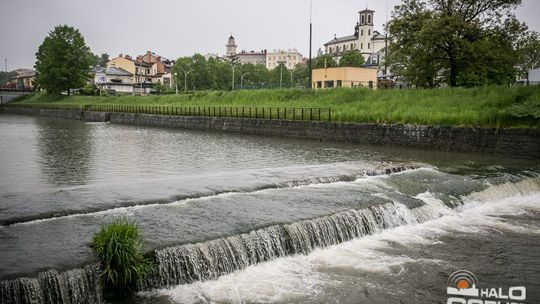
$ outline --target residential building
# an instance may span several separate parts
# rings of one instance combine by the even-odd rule
[[[171,72],[174,61],[168,59],[164,57],[158,55],[151,51],[147,51],[145,55],[138,56],[135,62],[140,62],[153,65],[151,67],[151,74],[153,77],[153,82],[156,83],[161,81],[162,75],[166,74]]]
[[[8,81],[5,86],[9,88],[11,88],[21,90],[33,90],[34,88],[35,75],[36,75],[35,71],[31,69],[18,69],[14,71],[18,74],[16,76]]]
[[[367,65],[373,65],[377,66],[384,60],[384,53],[387,37],[374,29],[374,11],[367,9],[359,12],[359,20],[355,26],[353,35],[341,37],[336,37],[324,44],[325,48],[325,54],[333,55],[338,61],[344,53],[351,50],[358,50],[363,56]]]
[[[145,55],[138,55],[135,60],[130,56],[121,54],[117,57],[109,61],[107,65],[109,67],[114,67],[122,69],[132,74],[134,78],[132,82],[142,84],[153,84],[162,82],[162,76],[171,72],[174,61],[170,60],[158,55],[148,50]]]
[[[109,67],[105,68],[101,67],[93,68],[94,76],[94,82],[100,89],[105,90],[113,90],[119,93],[133,93],[133,74],[121,68],[113,67]]]
[[[304,62],[303,57],[296,49],[291,49],[287,50],[275,50],[272,52],[268,52],[266,56],[266,65],[267,69],[271,70],[277,67],[282,64],[288,69],[294,69],[295,66]]]
[[[314,69],[312,72],[312,88],[317,89],[341,87],[353,88],[354,87],[362,87],[377,88],[377,69],[373,67],[335,67],[331,68]]]

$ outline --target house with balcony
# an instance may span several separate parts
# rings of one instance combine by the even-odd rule
[[[114,91],[118,93],[128,94],[132,94],[134,91],[133,74],[121,68],[115,67],[108,67],[106,68],[100,67],[94,69],[94,82],[101,90]]]

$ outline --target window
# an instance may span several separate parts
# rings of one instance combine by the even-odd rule
[[[368,15],[368,23],[371,24],[371,15]]]
[[[322,81],[317,81],[316,86],[318,88],[322,88]]]
[[[325,88],[333,88],[334,86],[334,81],[332,80],[327,80],[329,81],[325,81]]]
[[[368,30],[368,36],[372,35],[371,34],[371,30],[369,28]]]
[[[365,15],[362,15],[361,18],[361,22],[362,24],[365,23]]]
[[[361,43],[361,49],[363,49],[363,43]]]
[[[352,43],[351,42],[350,47],[351,50],[354,49],[354,44]]]
[[[370,49],[370,43],[368,43],[367,49]]]
[[[361,36],[363,36],[363,28],[361,31]]]
[[[336,86],[338,87],[342,87],[342,80],[337,80],[337,82]]]

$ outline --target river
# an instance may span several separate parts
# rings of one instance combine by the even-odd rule
[[[540,166],[537,162],[478,155],[245,135],[84,122],[38,117],[0,115],[0,303],[46,303],[52,289],[57,303],[100,303],[92,276],[96,273],[90,241],[101,225],[121,216],[136,221],[145,239],[145,250],[155,250],[159,272],[141,285],[143,290],[126,302],[157,303],[446,303],[447,279],[453,271],[464,269],[474,272],[483,286],[503,287],[524,286],[527,290],[527,303],[540,303]]]

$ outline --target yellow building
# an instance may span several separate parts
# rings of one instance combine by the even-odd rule
[[[120,68],[134,75],[133,80],[134,83],[153,83],[155,74],[151,72],[153,72],[153,63],[144,62],[142,59],[142,56],[140,56],[134,61],[130,55],[124,55],[120,54],[119,56],[111,60],[107,63],[107,67],[111,67]]]
[[[344,87],[350,88],[355,87],[362,87],[377,88],[377,68],[345,67],[333,67],[329,68],[314,69],[312,72],[312,88],[317,89],[327,88]]]
[[[120,68],[132,74],[136,74],[134,61],[130,57],[126,55],[125,57],[121,55],[118,56],[120,57],[117,57],[111,60],[107,63],[107,66],[110,67]]]

